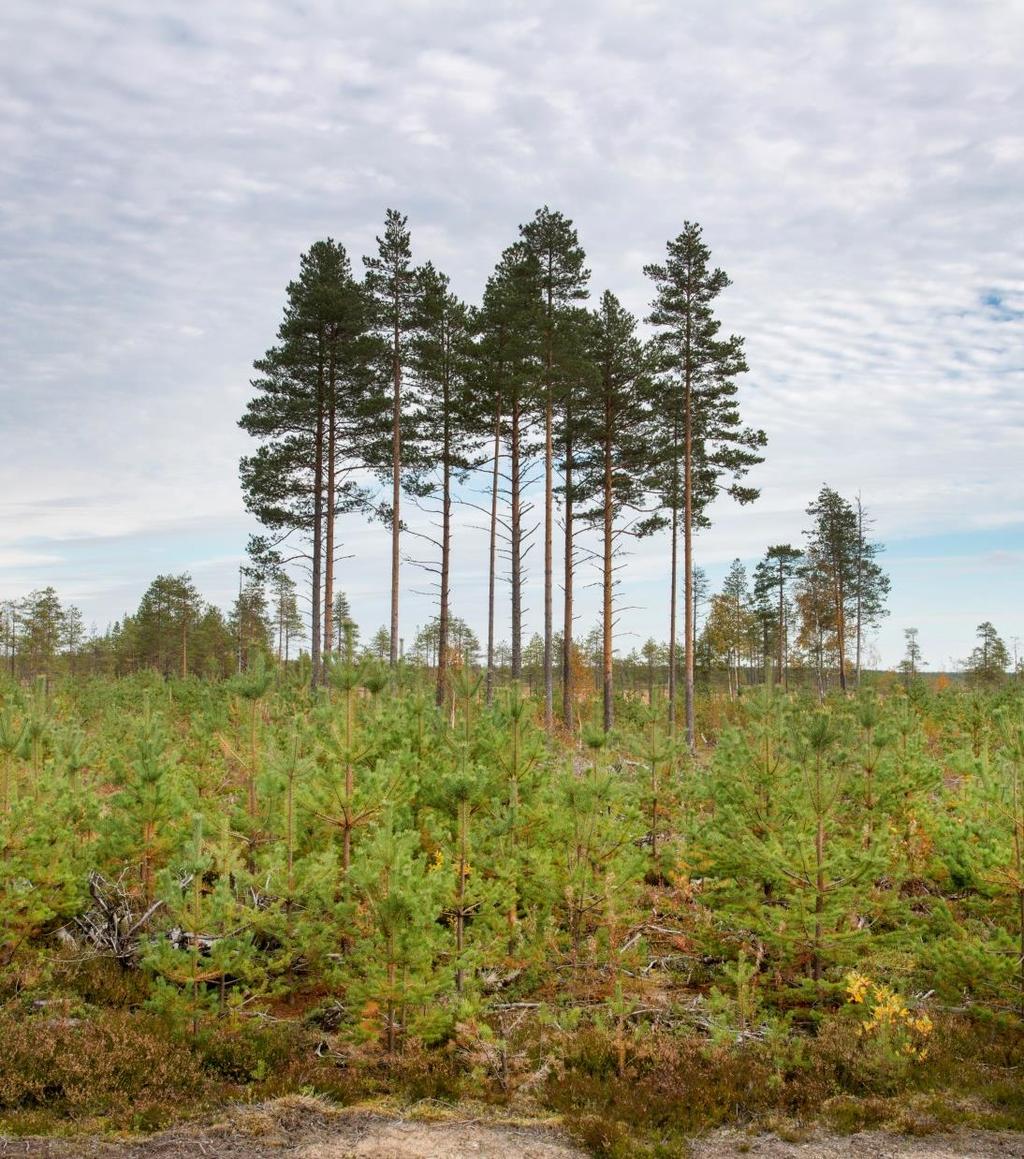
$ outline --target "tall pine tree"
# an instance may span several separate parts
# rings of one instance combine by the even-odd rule
[[[536,262],[541,299],[539,326],[541,362],[541,405],[544,433],[544,700],[545,726],[550,730],[553,724],[553,584],[554,426],[561,374],[567,357],[567,338],[566,312],[577,302],[586,297],[589,271],[585,266],[585,256],[570,218],[545,206],[535,212],[533,220],[520,227],[521,239]],[[571,584],[565,593],[571,602]]]
[[[378,251],[375,256],[363,258],[366,269],[365,283],[373,299],[377,329],[388,345],[388,364],[391,392],[390,439],[390,464],[385,469],[391,480],[391,503],[386,513],[391,530],[391,593],[389,661],[393,668],[399,660],[399,606],[402,466],[402,384],[407,336],[414,323],[417,278],[412,262],[407,218],[394,209],[387,209],[384,236],[377,238]],[[381,468],[386,457],[378,451],[376,465]]]
[[[671,517],[671,581],[669,653],[669,721],[674,729],[676,717],[676,684],[678,533],[681,522],[683,539],[685,707],[687,741],[692,747],[694,740],[693,528],[707,524],[706,508],[722,491],[743,504],[754,500],[759,492],[738,482],[762,458],[757,451],[767,443],[763,432],[742,427],[738,408],[736,378],[748,370],[740,337],[719,338],[720,323],[713,314],[714,301],[730,283],[723,270],[710,267],[710,249],[704,244],[700,225],[686,221],[682,232],[668,243],[665,263],[645,266],[645,272],[654,282],[656,294],[648,320],[657,328],[656,341],[663,370],[665,423],[656,484]]]
[[[487,284],[476,320],[478,337],[476,367],[479,396],[489,401],[493,453],[491,486],[488,600],[487,695],[492,696],[495,652],[495,614],[499,540],[507,542],[510,565],[511,603],[511,679],[521,679],[523,649],[522,638],[524,561],[531,529],[526,525],[530,506],[524,495],[530,458],[534,450],[530,437],[531,389],[537,366],[538,263],[522,243],[507,247]],[[508,517],[501,518],[499,501],[504,481],[508,497]],[[503,475],[499,464],[503,444],[508,454],[508,475]]]
[[[601,530],[602,613],[601,618],[601,677],[604,731],[614,724],[613,644],[615,571],[614,562],[617,540],[624,534],[642,535],[654,531],[658,521],[641,512],[645,494],[643,483],[652,429],[653,385],[649,355],[636,335],[636,319],[623,309],[617,298],[607,290],[592,317],[590,355],[597,373],[587,407],[586,442],[580,451],[579,484],[581,491],[594,498],[580,518]]]
[[[286,304],[276,343],[256,365],[255,392],[238,424],[261,443],[253,455],[242,458],[240,472],[246,506],[272,534],[252,539],[249,551],[269,574],[293,558],[309,559],[311,573],[311,635],[312,683],[318,683],[321,672],[321,645],[330,650],[335,519],[338,512],[364,506],[367,497],[350,472],[359,460],[359,433],[373,406],[366,393],[366,362],[372,356],[367,334],[367,302],[359,285],[354,281],[345,248],[329,239],[314,244],[300,259],[300,277],[288,285]],[[295,531],[308,540],[309,549],[287,553],[285,545]]]
[[[471,328],[467,307],[450,291],[447,277],[429,263],[420,270],[411,363],[419,390],[420,416],[417,425],[413,486],[418,497],[434,496],[440,504],[439,574],[439,638],[437,659],[436,700],[440,707],[446,695],[449,647],[453,482],[463,481],[477,462],[478,409],[469,373],[472,351]]]

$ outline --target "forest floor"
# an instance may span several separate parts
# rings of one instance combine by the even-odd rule
[[[582,1159],[587,1154],[551,1124],[459,1117],[459,1107],[418,1106],[402,1117],[357,1107],[339,1109],[313,1098],[295,1096],[252,1107],[236,1107],[207,1124],[183,1126],[138,1140],[118,1141],[93,1137],[45,1138],[0,1138],[0,1157],[44,1159],[168,1159],[179,1156],[233,1159],[269,1159],[287,1155],[294,1159]],[[774,1134],[753,1134],[743,1129],[722,1129],[691,1141],[688,1159],[718,1159],[745,1154],[770,1159],[838,1159],[848,1156],[876,1159],[896,1159],[903,1156],[933,1159],[991,1159],[1024,1156],[1024,1134],[967,1129],[917,1138],[871,1130],[848,1136],[812,1131],[786,1140]]]

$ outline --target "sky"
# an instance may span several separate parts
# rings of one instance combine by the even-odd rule
[[[271,344],[299,254],[322,236],[343,241],[355,261],[373,249],[388,206],[408,214],[416,261],[433,260],[471,302],[519,225],[545,203],[573,218],[593,272],[594,295],[609,287],[642,319],[652,295],[641,269],[692,219],[733,283],[719,301],[724,329],[744,336],[750,370],[740,386],[743,419],[768,433],[766,460],[748,479],[762,494],[752,507],[717,505],[695,551],[716,584],[734,557],[751,567],[769,543],[801,541],[806,507],[824,483],[866,504],[894,586],[871,656],[895,666],[911,625],[933,670],[953,668],[971,649],[976,624],[987,619],[1024,654],[1024,10],[1022,0],[819,0],[815,3],[628,0],[522,2],[209,0],[200,6],[152,0],[6,0],[0,33],[0,600],[52,583],[99,630],[134,606],[156,574],[188,570],[211,602],[229,604],[253,522],[243,509],[236,461],[253,448],[236,423],[250,395],[251,362]],[[386,620],[388,532],[347,518],[338,577],[366,634]],[[621,647],[666,635],[667,545],[654,539],[625,561]],[[475,510],[460,511],[453,611],[481,628],[486,598],[485,544]],[[429,578],[410,563],[403,567],[403,637],[433,614]],[[532,569],[526,599],[529,631],[540,625],[539,567]],[[580,634],[597,621],[597,589],[582,590]]]

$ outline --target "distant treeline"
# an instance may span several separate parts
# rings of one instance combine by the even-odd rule
[[[0,604],[0,661],[6,674],[23,682],[43,675],[120,677],[148,669],[167,677],[223,678],[249,670],[258,658],[283,671],[311,673],[312,663],[293,581],[281,573],[271,590],[255,580],[244,585],[227,613],[203,599],[189,574],[157,576],[144,594],[137,609],[101,633],[87,633],[80,609],[62,601],[52,586]],[[695,687],[741,696],[743,690],[769,681],[822,693],[839,686],[835,631],[821,630],[824,621],[798,571],[789,587],[783,585],[781,620],[766,558],[755,570],[752,584],[741,562],[735,560],[718,592],[711,593],[702,569],[695,569],[694,620],[698,627],[695,666]],[[991,622],[977,628],[977,643],[957,673],[927,672],[916,628],[905,629],[906,654],[894,671],[906,686],[920,680],[942,683],[963,677],[975,684],[996,685],[1012,674],[1024,677],[1024,662],[1013,656]],[[668,706],[672,682],[670,645],[651,637],[614,659],[615,687],[620,694]],[[386,625],[365,637],[354,619],[346,595],[338,591],[334,601],[332,663],[388,663],[390,639]],[[597,624],[572,643],[574,721],[578,722],[587,703],[604,688],[603,628]],[[498,642],[491,655],[491,673],[494,687],[517,680],[531,696],[544,690],[544,640],[537,632],[524,645],[517,675],[513,670],[511,646]],[[400,665],[436,676],[439,669],[440,623],[436,616],[406,641],[400,640]],[[447,671],[484,670],[487,660],[476,632],[461,617],[450,617]],[[870,666],[848,667],[849,680],[858,684]]]

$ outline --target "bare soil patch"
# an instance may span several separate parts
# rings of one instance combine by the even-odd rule
[[[551,1126],[460,1117],[457,1109],[415,1108],[405,1117],[357,1108],[335,1108],[317,1099],[295,1096],[254,1107],[233,1107],[216,1121],[172,1129],[143,1139],[121,1142],[85,1137],[0,1139],[0,1156],[61,1159],[169,1159],[180,1156],[226,1159],[279,1159],[284,1155],[297,1159],[506,1159],[578,1159],[586,1154]]]
[[[1024,1155],[1024,1135],[1008,1132],[965,1130],[919,1137],[898,1135],[883,1131],[865,1131],[850,1135],[837,1135],[814,1132],[804,1141],[787,1141],[773,1134],[752,1135],[740,1130],[721,1130],[694,1142],[691,1153],[692,1159],[721,1159],[742,1155],[756,1156],[761,1159],[898,1159],[913,1157],[935,1159],[1006,1159]]]
[[[313,1098],[296,1096],[253,1107],[233,1107],[217,1120],[175,1128],[143,1139],[119,1141],[89,1137],[0,1139],[0,1159],[170,1159],[176,1157],[223,1159],[408,1159],[582,1159],[587,1154],[553,1124],[461,1117],[457,1108],[416,1107],[404,1116],[360,1108],[337,1108]],[[913,1157],[932,1159],[1003,1159],[1024,1155],[1024,1134],[980,1130],[957,1131],[918,1138],[877,1131],[840,1135],[813,1132],[800,1141],[789,1141],[772,1134],[757,1135],[740,1129],[723,1129],[690,1142],[687,1159],[716,1159],[746,1155],[767,1159],[898,1159]]]

